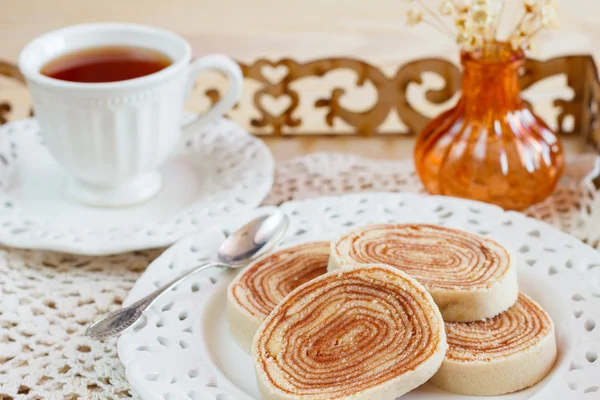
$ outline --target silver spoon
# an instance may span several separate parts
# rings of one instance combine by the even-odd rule
[[[218,252],[217,261],[194,267],[143,298],[128,306],[107,315],[89,326],[85,333],[86,337],[96,340],[102,340],[119,335],[134,324],[141,316],[145,310],[164,294],[172,288],[192,275],[209,268],[218,266],[230,268],[241,268],[271,249],[278,243],[287,229],[289,222],[288,218],[283,212],[279,211],[275,213],[255,219],[235,232],[222,242]]]

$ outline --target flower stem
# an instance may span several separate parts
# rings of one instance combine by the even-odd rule
[[[428,25],[433,28],[440,33],[445,36],[448,37],[453,40],[453,35],[452,35],[448,32],[442,29],[439,25],[440,24],[433,23],[433,22],[426,19],[422,19],[424,20],[422,22]]]
[[[516,25],[513,31],[513,32],[517,32],[522,30],[522,26],[524,23],[528,15],[526,14],[528,13],[524,13],[523,15]]]
[[[543,26],[540,26],[528,36],[527,40],[523,41],[525,45],[529,45],[536,35],[537,35],[544,29]]]
[[[506,3],[507,0],[502,0],[501,6],[499,11],[495,18],[491,35],[493,39],[498,40],[498,31],[502,17],[502,15],[505,9]]]
[[[453,37],[454,33],[453,32],[444,22],[438,14],[425,4],[423,0],[417,0],[417,1],[425,11],[431,15],[445,32],[441,33],[447,34]]]

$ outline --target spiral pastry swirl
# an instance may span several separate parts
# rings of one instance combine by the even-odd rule
[[[534,385],[546,376],[554,364],[557,353],[553,322],[541,306],[521,292],[515,305],[505,312],[491,319],[482,321],[463,323],[450,322],[446,324],[447,339],[449,347],[442,365],[431,381],[434,385],[451,392],[468,395],[497,395],[509,393]]]
[[[332,244],[329,271],[341,268],[348,264],[363,263],[384,263],[405,271],[425,286],[436,302],[445,320],[465,322],[490,318],[508,309],[517,300],[518,290],[515,266],[507,250],[495,241],[462,231],[439,226],[423,224],[383,224],[363,227],[348,233]]]
[[[253,336],[260,324],[283,298],[295,288],[312,279],[325,273],[328,261],[330,246],[330,242],[313,242],[282,249],[258,259],[235,278],[228,288],[228,319],[232,335],[244,350],[249,353]]]
[[[431,297],[418,282],[399,270],[385,265],[358,265],[339,271],[330,272],[304,284],[292,292],[275,308],[256,333],[252,350],[262,400],[302,399],[311,400],[340,399],[371,399],[392,400],[426,382],[439,367],[447,347],[442,318]]]

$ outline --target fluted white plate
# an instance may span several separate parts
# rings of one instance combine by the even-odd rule
[[[84,206],[68,196],[65,189],[66,175],[46,150],[36,119],[27,119],[0,126],[0,243],[14,247],[50,250],[89,255],[103,255],[166,246],[190,234],[257,207],[269,192],[273,181],[274,162],[271,153],[264,143],[230,120],[222,119],[198,129],[190,140],[184,144],[160,170],[163,177],[163,187],[157,196],[140,205],[123,208],[97,208]]]
[[[539,384],[529,389],[496,398],[507,400],[588,400],[600,398],[600,274],[600,254],[577,239],[536,220],[486,204],[444,197],[426,197],[408,194],[375,193],[328,197],[284,203],[281,208],[292,218],[290,228],[282,244],[332,238],[351,228],[372,223],[399,222],[419,222],[441,224],[490,237],[504,244],[518,260],[520,289],[541,303],[555,321],[559,353],[558,360],[552,372]],[[227,287],[236,272],[215,269],[182,284],[149,310],[135,328],[121,336],[118,343],[119,356],[125,365],[128,381],[144,400],[240,400],[259,399],[251,357],[240,349],[229,333],[225,316]],[[170,248],[151,264],[135,285],[124,303],[129,304],[143,296],[195,263],[214,258],[218,245],[227,233],[258,213],[268,212],[263,208],[234,223],[223,225],[183,240]],[[402,398],[407,400],[486,399],[490,397],[469,397],[447,393],[426,384]]]

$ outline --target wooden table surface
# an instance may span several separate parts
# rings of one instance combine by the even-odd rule
[[[404,26],[405,3],[399,0],[379,0],[375,3],[358,0],[339,0],[296,2],[269,0],[242,1],[238,0],[175,0],[169,1],[143,0],[50,0],[22,0],[3,2],[0,17],[0,59],[15,62],[21,49],[26,43],[44,32],[72,24],[105,21],[134,22],[158,26],[175,31],[189,40],[196,55],[218,52],[248,62],[264,57],[275,60],[286,56],[301,60],[335,56],[351,56],[365,60],[388,72],[394,71],[400,65],[410,60],[433,56],[456,60],[458,53],[453,42],[426,26],[411,29]],[[543,58],[566,54],[590,53],[599,60],[600,46],[595,46],[594,39],[600,37],[600,3],[595,0],[563,0],[561,6],[562,31],[543,34],[536,47],[534,57]],[[414,138],[306,138],[264,138],[278,160],[318,151],[333,151],[350,152],[377,158],[394,159],[411,157]],[[580,152],[586,149],[578,139],[564,139],[568,152]],[[510,2],[504,21],[507,28],[518,14],[511,7],[518,2]],[[21,95],[3,89],[0,79],[0,98]],[[546,93],[554,93],[558,88],[542,84]]]

